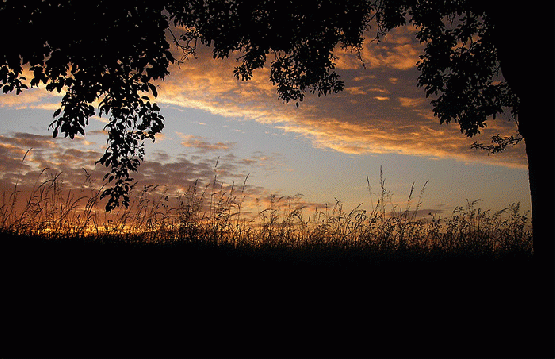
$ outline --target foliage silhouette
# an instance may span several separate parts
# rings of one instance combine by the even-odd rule
[[[517,123],[519,134],[502,138],[499,134],[493,136],[491,146],[475,143],[471,147],[485,149],[495,153],[504,150],[508,145],[517,144],[522,140],[526,143],[532,204],[532,217],[535,254],[548,266],[552,264],[554,229],[552,224],[554,195],[553,186],[554,149],[553,144],[554,120],[553,106],[548,105],[553,97],[553,29],[552,24],[553,4],[535,3],[519,7],[500,6],[497,2],[487,2],[476,0],[451,1],[385,0],[378,2],[376,13],[381,34],[410,21],[418,27],[417,38],[426,45],[418,67],[421,72],[417,85],[425,88],[427,96],[433,96],[431,103],[441,123],[455,121],[459,123],[461,132],[470,137],[478,134],[489,118],[495,119],[498,114],[508,111]],[[522,29],[535,29],[542,35],[532,36]],[[548,78],[548,86],[537,86],[540,78]],[[506,82],[499,81],[500,71]]]
[[[95,110],[92,104],[99,100],[99,114],[109,116],[107,148],[99,162],[111,169],[105,178],[111,185],[102,194],[109,197],[107,211],[129,203],[128,193],[134,182],[129,173],[136,171],[144,155],[143,140],[153,138],[163,129],[163,117],[158,106],[149,100],[157,95],[153,81],[168,75],[168,66],[176,60],[169,51],[168,39],[176,42],[187,54],[193,54],[198,42],[212,46],[214,57],[224,58],[237,51],[242,55],[234,73],[239,80],[250,80],[255,69],[263,67],[270,56],[271,80],[282,100],[300,102],[307,91],[321,95],[342,91],[343,84],[336,72],[334,50],[337,45],[347,48],[359,49],[372,18],[378,22],[378,37],[408,22],[418,26],[418,39],[426,45],[418,67],[421,72],[417,85],[424,87],[441,122],[457,121],[467,137],[477,134],[489,118],[508,111],[518,122],[518,128],[527,148],[533,211],[535,251],[551,257],[553,250],[553,228],[550,223],[553,216],[553,107],[548,105],[553,97],[553,89],[537,87],[538,76],[552,78],[551,51],[541,42],[554,43],[526,32],[550,24],[553,4],[511,7],[475,0],[360,0],[258,1],[250,0],[136,1],[132,3],[105,1],[84,4],[68,1],[8,1],[0,4],[0,18],[5,28],[13,30],[0,51],[0,76],[4,92],[20,92],[28,86],[23,75],[24,66],[29,66],[32,73],[31,87],[43,83],[48,91],[66,91],[52,123],[54,138],[60,133],[70,137],[84,133],[84,128]],[[519,139],[503,141],[498,135],[489,149],[496,150]],[[187,29],[180,38],[172,36],[170,24]],[[506,81],[497,81],[500,69]],[[547,29],[544,36],[553,36],[553,29]],[[551,171],[544,171],[546,163]]]
[[[136,171],[144,155],[142,140],[152,138],[163,129],[163,118],[157,105],[150,102],[149,94],[156,96],[156,88],[151,82],[168,74],[167,68],[173,60],[164,34],[169,22],[162,13],[163,4],[150,1],[135,2],[132,6],[108,1],[80,4],[68,1],[27,2],[9,1],[0,6],[0,17],[5,27],[16,30],[10,35],[3,38],[0,74],[4,93],[15,90],[18,94],[27,87],[23,73],[24,65],[28,65],[33,76],[28,85],[32,87],[43,83],[48,91],[65,92],[59,109],[54,112],[54,120],[51,125],[54,137],[61,133],[71,138],[78,134],[83,134],[89,118],[95,113],[94,102],[99,100],[99,114],[109,116],[110,120],[104,129],[108,131],[107,150],[99,161],[112,171],[104,177],[114,184],[104,192],[103,196],[109,196],[108,209],[113,209],[120,204],[129,205],[128,193],[133,181],[129,171]]]

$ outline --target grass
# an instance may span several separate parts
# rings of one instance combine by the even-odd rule
[[[217,246],[239,250],[266,251],[270,249],[287,253],[302,252],[301,258],[311,251],[365,253],[376,258],[409,255],[423,259],[433,256],[500,257],[516,255],[523,256],[532,254],[532,243],[528,215],[521,213],[519,204],[512,204],[504,210],[493,212],[479,208],[476,200],[454,209],[451,216],[442,219],[430,214],[427,218],[417,218],[425,188],[421,189],[419,197],[414,199],[414,183],[403,209],[393,203],[380,172],[380,195],[375,206],[368,211],[357,207],[347,212],[339,200],[331,207],[309,209],[300,197],[269,196],[267,208],[259,209],[254,213],[245,210],[249,203],[245,180],[240,188],[224,185],[215,178],[204,186],[197,181],[180,194],[173,194],[156,186],[146,186],[136,194],[129,208],[120,208],[113,213],[104,213],[100,195],[102,188],[95,190],[87,173],[81,189],[65,189],[60,173],[48,174],[44,171],[33,187],[25,193],[15,187],[3,190],[0,205],[0,231],[5,234],[42,238],[46,240],[79,239],[98,243],[121,242],[137,245],[155,244],[159,246],[175,246],[180,243]],[[415,208],[410,207],[416,201]]]
[[[298,197],[271,196],[265,201],[250,198],[246,181],[240,186],[222,184],[216,177],[207,184],[195,183],[178,195],[156,186],[146,186],[135,195],[130,207],[110,214],[103,213],[98,190],[86,175],[82,189],[65,189],[62,175],[43,173],[27,193],[17,186],[4,190],[0,207],[1,238],[0,253],[3,277],[4,325],[11,328],[5,353],[68,356],[86,355],[195,356],[493,356],[551,356],[552,331],[540,329],[551,319],[546,310],[547,297],[535,281],[528,218],[516,204],[497,212],[479,209],[475,201],[454,209],[451,216],[418,218],[425,187],[418,192],[413,187],[404,205],[395,206],[382,178],[377,203],[369,211],[358,207],[347,211],[339,201],[330,207],[311,209]]]

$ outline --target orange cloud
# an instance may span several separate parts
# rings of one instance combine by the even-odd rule
[[[414,38],[415,28],[407,26],[397,28],[393,30],[378,42],[374,38],[372,34],[368,33],[364,43],[360,52],[355,52],[348,50],[336,49],[338,59],[336,68],[345,70],[350,69],[360,69],[365,67],[369,69],[387,68],[399,70],[408,70],[416,67],[423,46]]]
[[[470,144],[476,139],[469,139],[460,134],[456,124],[440,125],[422,91],[416,88],[417,73],[414,67],[419,47],[409,38],[410,31],[406,30],[390,37],[388,42],[367,44],[363,53],[375,58],[371,68],[338,70],[347,85],[344,92],[323,97],[310,96],[297,108],[278,99],[275,90],[268,79],[269,73],[266,69],[257,72],[251,82],[239,82],[231,75],[237,63],[234,58],[215,60],[210,55],[210,49],[204,48],[199,49],[198,58],[189,60],[183,65],[175,67],[167,80],[160,83],[160,102],[185,107],[199,108],[219,115],[240,119],[244,118],[271,124],[287,132],[296,133],[311,139],[315,147],[331,149],[350,154],[397,153],[438,158],[451,158],[463,161],[477,161],[513,167],[526,167],[526,159],[522,147],[497,156],[492,156],[470,149]],[[498,120],[496,129],[507,133],[513,131],[512,124],[501,124]],[[488,143],[493,132],[486,129],[477,140]],[[194,146],[195,142],[188,142],[187,146]],[[370,51],[372,45],[379,47]]]
[[[55,111],[59,106],[61,96],[47,92],[47,91],[41,88],[34,88],[23,91],[20,95],[16,95],[15,92],[0,95],[0,107],[8,107],[16,109],[35,108]]]
[[[473,141],[489,142],[492,134],[514,134],[514,124],[500,120],[488,121],[488,126],[477,139],[467,139],[460,133],[456,124],[440,125],[421,89],[416,88],[417,73],[415,66],[422,48],[414,37],[414,28],[406,27],[396,29],[379,42],[366,41],[360,54],[367,69],[363,68],[357,54],[339,50],[338,71],[345,83],[346,91],[324,97],[308,96],[298,109],[294,104],[285,104],[278,98],[275,88],[269,80],[269,68],[255,71],[253,79],[247,82],[238,81],[232,76],[238,54],[233,54],[227,59],[214,59],[209,48],[200,46],[197,50],[197,56],[171,66],[169,76],[163,81],[156,82],[159,89],[158,103],[168,105],[205,110],[211,113],[239,120],[248,119],[267,124],[273,124],[284,131],[296,133],[311,139],[315,147],[331,149],[349,154],[398,153],[436,158],[451,158],[463,161],[476,161],[514,167],[526,167],[526,158],[523,144],[495,156],[468,149]],[[0,105],[13,107],[52,106],[52,95],[41,89],[32,89],[19,96],[11,95],[0,96]],[[199,151],[228,150],[234,144],[222,142],[211,143],[201,138],[186,138],[182,143],[186,147],[195,148]]]

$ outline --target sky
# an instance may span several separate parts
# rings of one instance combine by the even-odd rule
[[[519,201],[524,212],[531,209],[524,143],[494,155],[469,148],[474,141],[489,143],[492,134],[510,135],[516,132],[515,122],[503,116],[487,121],[487,127],[475,138],[464,137],[456,123],[440,124],[423,90],[416,86],[419,73],[416,67],[423,46],[415,40],[413,27],[402,27],[394,30],[379,42],[365,41],[361,53],[363,64],[356,54],[338,49],[337,72],[345,83],[344,92],[321,97],[309,94],[299,106],[281,101],[270,81],[268,68],[255,71],[252,81],[242,82],[234,79],[233,70],[238,64],[234,56],[224,60],[213,59],[210,48],[198,47],[196,56],[170,66],[170,76],[156,83],[159,95],[156,100],[165,119],[165,127],[154,143],[147,143],[145,160],[135,177],[139,185],[155,184],[175,190],[183,190],[195,180],[210,181],[215,175],[222,183],[240,185],[246,180],[247,194],[266,201],[271,195],[300,197],[308,208],[334,204],[338,200],[348,209],[358,206],[368,209],[375,204],[380,193],[380,166],[393,205],[405,206],[413,182],[417,193],[425,186],[421,207],[422,213],[434,213],[440,216],[449,216],[455,207],[477,200],[480,207],[497,211]],[[107,138],[102,131],[107,119],[92,116],[85,135],[74,139],[54,138],[48,126],[61,98],[60,94],[50,93],[41,88],[34,88],[19,94],[0,94],[0,177],[2,186],[34,183],[45,168],[53,172],[62,171],[67,186],[79,186],[83,181],[85,171],[93,173],[99,184],[106,169],[93,163],[102,156]]]

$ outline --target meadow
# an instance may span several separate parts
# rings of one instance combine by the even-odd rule
[[[454,209],[450,217],[418,216],[425,190],[412,188],[403,206],[393,201],[382,177],[376,205],[369,210],[344,208],[340,202],[320,209],[309,208],[297,197],[270,196],[266,208],[253,210],[245,186],[226,186],[215,178],[206,184],[194,183],[183,193],[173,194],[152,185],[138,190],[129,208],[121,208],[110,214],[103,212],[99,189],[66,189],[59,175],[46,175],[25,193],[14,187],[3,190],[0,212],[4,308],[9,311],[4,323],[12,329],[5,352],[34,355],[256,356],[522,356],[550,354],[550,331],[543,330],[543,325],[550,322],[541,296],[543,290],[536,284],[529,219],[516,203],[499,212],[480,209],[475,201]]]
[[[272,195],[267,198],[267,208],[254,208],[245,191],[247,178],[241,186],[225,185],[215,178],[204,185],[197,181],[180,193],[170,193],[165,189],[150,185],[135,190],[130,206],[119,208],[112,213],[106,213],[100,197],[102,187],[91,189],[89,176],[84,178],[85,189],[66,189],[59,173],[41,174],[32,188],[22,191],[16,185],[11,188],[3,188],[0,201],[0,231],[6,235],[38,238],[55,241],[70,240],[106,243],[110,242],[137,245],[173,246],[183,243],[214,245],[227,248],[257,250],[266,249],[296,251],[316,250],[323,248],[340,252],[346,250],[371,253],[379,260],[384,257],[382,253],[428,258],[432,256],[502,257],[516,255],[523,256],[532,255],[531,227],[528,213],[522,213],[518,203],[496,212],[479,208],[478,201],[467,201],[466,205],[454,208],[452,213],[442,218],[429,213],[427,217],[418,216],[425,190],[426,183],[416,196],[414,183],[404,204],[394,204],[380,169],[380,187],[376,204],[367,210],[360,207],[346,210],[340,200],[320,208],[311,208],[298,196],[292,197]]]

